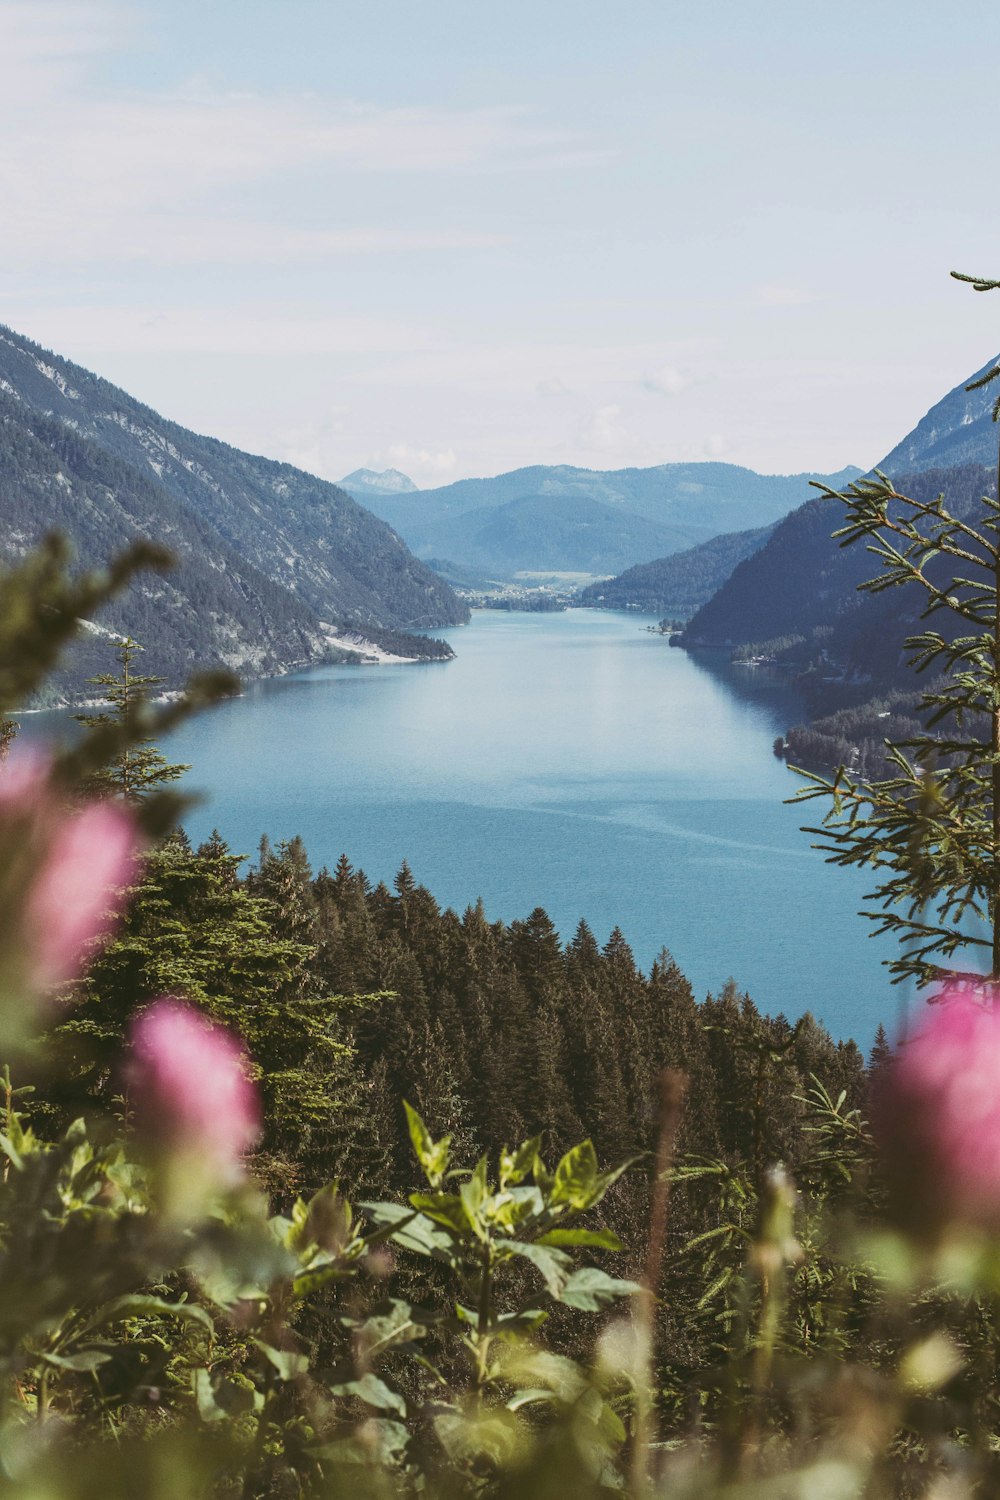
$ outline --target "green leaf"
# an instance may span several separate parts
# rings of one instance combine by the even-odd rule
[[[371,1418],[365,1425],[365,1446],[361,1446],[351,1436],[312,1447],[306,1450],[313,1459],[341,1464],[370,1464],[372,1455],[368,1442],[369,1435],[374,1437],[374,1455],[379,1463],[391,1467],[397,1467],[403,1462],[410,1437],[409,1429],[402,1423],[389,1418]]]
[[[555,1228],[538,1237],[536,1244],[570,1248],[575,1247],[586,1247],[619,1252],[622,1248],[621,1241],[610,1229],[591,1230],[580,1228]]]
[[[217,1375],[213,1377],[206,1368],[198,1368],[192,1372],[192,1384],[200,1416],[207,1422],[219,1422],[256,1410],[262,1410],[264,1398],[245,1377],[227,1378]]]
[[[404,1102],[410,1137],[416,1156],[432,1187],[438,1187],[443,1179],[448,1166],[451,1137],[445,1136],[435,1143],[420,1115],[408,1102]]]
[[[470,1228],[470,1222],[461,1197],[443,1192],[410,1194],[409,1203],[423,1215],[448,1229],[454,1230],[456,1234],[464,1236]]]
[[[133,1318],[147,1317],[154,1318],[171,1317],[181,1321],[196,1322],[210,1333],[214,1332],[214,1324],[206,1309],[195,1303],[181,1302],[174,1303],[152,1295],[136,1293],[123,1295],[101,1306],[82,1324],[82,1329],[86,1330]]]
[[[632,1295],[642,1290],[635,1281],[617,1279],[594,1267],[585,1267],[573,1273],[564,1284],[560,1299],[563,1303],[584,1311],[598,1311],[620,1297]]]
[[[106,1350],[94,1348],[87,1348],[70,1355],[61,1355],[45,1352],[40,1355],[43,1362],[60,1369],[81,1372],[89,1372],[110,1361],[112,1355]]]
[[[215,1394],[209,1370],[197,1367],[192,1373],[192,1385],[199,1414],[204,1422],[216,1422],[224,1420],[228,1415],[216,1401]]]
[[[557,1398],[555,1394],[551,1389],[536,1388],[538,1389],[526,1389],[518,1392],[505,1403],[508,1410],[515,1411],[526,1405],[532,1404],[553,1403]]]
[[[517,1256],[528,1260],[541,1271],[549,1291],[554,1298],[561,1299],[572,1264],[570,1257],[561,1250],[535,1243],[529,1243],[510,1240],[504,1242],[504,1249]]]
[[[23,1170],[23,1160],[10,1138],[7,1134],[0,1133],[0,1150],[10,1161],[17,1171]]]
[[[541,1136],[535,1136],[520,1146],[514,1153],[510,1153],[505,1149],[501,1152],[499,1178],[501,1188],[519,1185],[532,1169],[540,1148]]]
[[[330,1385],[330,1389],[333,1394],[358,1397],[377,1410],[392,1411],[404,1418],[406,1417],[406,1405],[402,1396],[393,1390],[374,1374],[367,1372],[359,1378]]]
[[[484,1155],[470,1177],[460,1188],[460,1198],[468,1224],[479,1239],[484,1243],[489,1239],[483,1225],[481,1212],[489,1197],[487,1177],[487,1161]]]
[[[411,1306],[401,1299],[391,1299],[384,1312],[377,1309],[366,1319],[360,1322],[349,1321],[349,1325],[354,1327],[364,1360],[371,1361],[391,1346],[423,1337],[426,1332],[425,1325],[416,1321]]]
[[[331,1282],[346,1280],[356,1272],[356,1265],[345,1265],[334,1263],[303,1271],[294,1277],[292,1283],[292,1290],[295,1298],[304,1298]]]
[[[453,1239],[445,1230],[422,1213],[417,1213],[398,1204],[381,1202],[359,1204],[363,1211],[376,1222],[386,1226],[387,1237],[402,1248],[443,1260],[450,1264],[454,1263]]]
[[[310,1361],[307,1355],[295,1351],[278,1349],[259,1340],[253,1340],[254,1344],[267,1358],[277,1371],[281,1380],[290,1381],[308,1373]]]
[[[565,1203],[572,1209],[581,1210],[590,1207],[595,1200],[598,1186],[598,1163],[592,1141],[588,1139],[570,1149],[557,1164],[551,1194],[552,1202]]]

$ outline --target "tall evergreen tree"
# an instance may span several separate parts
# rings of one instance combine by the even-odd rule
[[[180,778],[190,767],[186,765],[168,762],[150,738],[142,738],[125,746],[113,760],[92,773],[87,782],[87,791],[96,796],[117,796],[131,803],[140,802],[151,792]],[[129,636],[118,642],[116,656],[120,669],[118,673],[101,674],[88,680],[93,685],[100,688],[108,706],[102,712],[73,715],[89,731],[100,729],[113,722],[126,723],[134,716],[136,710],[162,682],[160,677],[140,674],[133,670],[133,663],[143,647]]]

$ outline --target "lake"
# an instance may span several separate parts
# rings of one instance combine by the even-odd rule
[[[809,1008],[835,1033],[868,1044],[879,1020],[893,1020],[897,1001],[879,961],[889,948],[871,939],[856,911],[869,877],[830,868],[798,829],[806,810],[783,805],[798,781],[772,753],[773,738],[801,714],[789,692],[757,684],[747,669],[710,670],[644,627],[650,622],[633,614],[573,610],[552,615],[476,611],[469,626],[444,633],[458,652],[450,664],[318,668],[258,685],[175,734],[168,753],[193,765],[188,781],[204,790],[207,801],[186,821],[195,840],[217,826],[234,849],[251,854],[264,830],[275,840],[300,833],[316,868],[344,853],[372,879],[390,881],[404,858],[441,903],[461,909],[481,894],[490,917],[511,920],[543,905],[565,939],[584,916],[601,942],[619,924],[644,968],[667,945],[700,995],[734,977],[764,1010],[794,1017]]]
[[[234,850],[252,855],[264,831],[275,841],[301,833],[316,869],[345,853],[374,880],[391,881],[403,858],[440,903],[461,909],[481,895],[490,918],[516,919],[543,905],[566,940],[584,916],[601,942],[619,925],[644,969],[666,945],[701,996],[733,977],[765,1011],[795,1017],[809,1008],[839,1037],[853,1036],[867,1047],[879,1021],[894,1022],[899,992],[889,986],[879,959],[889,951],[856,915],[867,877],[829,867],[798,828],[807,811],[782,804],[799,783],[772,751],[773,738],[801,715],[789,691],[760,682],[748,669],[708,668],[647,629],[649,618],[630,613],[572,610],[554,615],[475,611],[471,625],[444,632],[458,653],[451,663],[322,667],[248,687],[245,695],[200,717],[171,737],[168,754],[194,767],[185,781],[206,797],[185,823],[196,842],[217,826]],[[29,737],[45,731],[46,715],[30,720]]]

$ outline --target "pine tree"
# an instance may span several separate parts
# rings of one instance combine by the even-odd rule
[[[150,738],[142,738],[127,746],[111,761],[88,777],[87,789],[91,794],[104,797],[117,796],[131,803],[139,803],[151,792],[180,778],[191,767],[183,764],[169,763]],[[118,642],[116,657],[121,670],[116,674],[102,674],[88,680],[92,685],[102,688],[109,708],[99,713],[73,715],[89,731],[102,728],[114,722],[127,723],[156,686],[163,682],[160,677],[138,674],[132,670],[132,663],[143,648],[129,636]]]

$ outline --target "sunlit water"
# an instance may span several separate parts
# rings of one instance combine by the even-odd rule
[[[868,1044],[879,1020],[893,1021],[897,1001],[879,961],[887,953],[856,914],[866,879],[828,866],[799,829],[804,811],[783,805],[797,781],[772,754],[772,742],[798,712],[781,689],[761,690],[736,669],[716,673],[648,631],[641,616],[577,610],[547,616],[477,611],[470,626],[445,633],[459,654],[447,664],[321,668],[256,686],[176,733],[168,754],[194,766],[187,782],[205,791],[205,801],[186,821],[195,841],[217,826],[234,849],[252,854],[264,830],[275,840],[301,833],[316,868],[344,853],[373,879],[390,881],[403,858],[441,903],[462,909],[481,894],[491,918],[517,919],[541,904],[566,940],[584,916],[602,942],[619,924],[644,968],[667,945],[700,995],[733,977],[763,1009],[795,1017],[809,1008],[837,1035]],[[32,721],[31,736],[45,729],[41,717]]]

